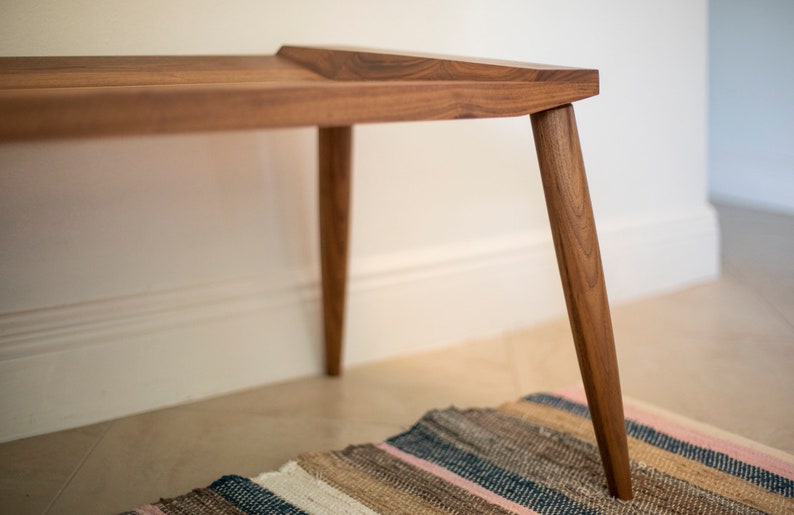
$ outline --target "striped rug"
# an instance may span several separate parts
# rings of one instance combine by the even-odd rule
[[[493,409],[448,409],[429,411],[409,430],[380,443],[351,446],[341,451],[303,454],[277,471],[250,478],[231,475],[179,497],[140,507],[127,514],[309,514],[414,514],[435,513],[458,514],[524,514],[675,513],[688,514],[755,513],[794,514],[794,457],[628,400],[625,407],[635,499],[621,502],[609,497],[582,389],[571,389],[551,394],[538,393]]]

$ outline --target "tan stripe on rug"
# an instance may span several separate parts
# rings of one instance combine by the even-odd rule
[[[703,489],[766,512],[775,513],[786,513],[793,509],[794,500],[785,497],[726,473],[651,445],[635,438],[628,437],[630,459],[643,465],[652,467],[666,474],[689,482]],[[504,404],[499,407],[499,411],[569,434],[595,445],[596,443],[591,421],[566,411],[533,403],[519,401]]]
[[[332,453],[308,453],[299,456],[298,463],[306,472],[319,478],[380,514],[394,514],[417,513],[438,514],[449,513],[438,508],[416,496],[411,492],[402,491],[389,484],[385,483],[354,466]]]
[[[354,515],[377,515],[376,512],[331,485],[308,473],[294,461],[290,461],[277,472],[266,472],[253,479],[254,482],[272,492],[289,503],[309,513],[342,513]]]

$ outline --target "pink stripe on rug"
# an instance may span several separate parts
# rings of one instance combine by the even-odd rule
[[[624,402],[624,411],[625,417],[638,423],[652,427],[668,435],[708,449],[722,453],[748,464],[763,468],[781,476],[794,480],[794,464],[737,443],[717,438],[657,415],[648,412],[629,403]],[[581,387],[572,387],[557,391],[556,394],[569,400],[581,404],[587,404],[585,392]]]
[[[481,486],[451,472],[445,468],[404,452],[384,442],[375,444],[376,447],[386,452],[403,461],[443,479],[448,482],[455,485],[472,494],[485,500],[490,503],[521,515],[539,515],[538,513],[525,507],[508,500]]]
[[[167,515],[157,507],[153,505],[145,505],[135,509],[135,513],[139,515]]]

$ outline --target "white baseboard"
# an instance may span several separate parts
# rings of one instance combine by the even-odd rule
[[[0,442],[87,424],[296,377],[322,373],[318,285],[315,273],[302,273],[278,284],[255,277],[184,289],[33,311],[0,315]],[[510,331],[563,315],[565,311],[549,232],[545,231],[409,253],[353,260],[349,290],[345,361],[348,366]],[[670,290],[718,276],[718,223],[712,210],[705,208],[676,216],[609,224],[599,227],[610,298],[615,303]]]
[[[794,155],[788,148],[772,152],[768,151],[740,149],[736,150],[722,147],[712,150],[712,159],[709,186],[711,198],[719,202],[794,215],[794,176],[791,165]]]

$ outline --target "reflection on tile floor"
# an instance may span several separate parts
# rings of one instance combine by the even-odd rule
[[[0,445],[0,502],[8,513],[90,514],[115,512],[166,496],[178,495],[230,472],[248,476],[277,467],[302,451],[341,448],[348,444],[379,440],[400,431],[428,409],[453,404],[461,406],[488,406],[534,391],[555,389],[577,382],[579,376],[566,319],[485,341],[465,343],[440,351],[349,369],[343,381],[318,377],[269,386],[226,397]],[[625,394],[787,451],[794,454],[794,257],[794,218],[724,206],[719,208],[723,237],[723,276],[719,281],[612,309]]]

